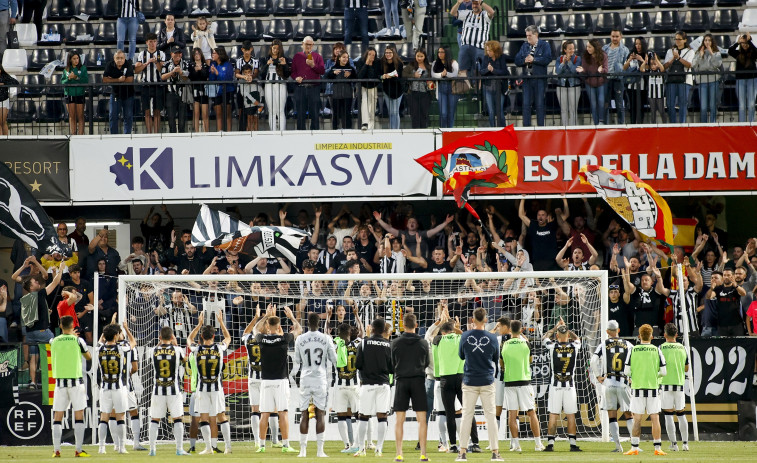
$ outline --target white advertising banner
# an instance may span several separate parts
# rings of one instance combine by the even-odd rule
[[[75,137],[70,140],[71,160],[71,197],[74,203],[95,202],[155,202],[165,200],[217,201],[285,198],[394,197],[430,193],[433,177],[413,159],[434,149],[433,131],[406,131],[400,136],[389,131],[375,131],[370,133],[308,132],[207,134],[190,136],[141,136]]]

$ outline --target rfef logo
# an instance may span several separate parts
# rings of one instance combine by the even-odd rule
[[[38,406],[31,402],[21,402],[9,410],[7,414],[7,426],[9,431],[17,438],[26,440],[35,438],[44,429],[44,419],[42,411]]]
[[[110,167],[110,171],[116,176],[115,181],[116,185],[124,185],[130,190],[138,189],[142,190],[173,189],[173,148],[165,148],[158,155],[158,148],[136,148],[138,155],[134,155],[134,148],[129,147],[124,153],[118,153],[114,154],[115,163]]]

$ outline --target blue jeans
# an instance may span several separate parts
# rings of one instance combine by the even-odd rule
[[[138,28],[138,21],[136,17],[130,18],[117,18],[117,49],[124,50],[124,44],[125,40],[129,40],[129,49],[127,57],[129,60],[133,60],[136,49],[136,39]],[[126,36],[128,31],[128,37]]]
[[[604,84],[598,87],[587,86],[586,90],[589,97],[591,113],[594,125],[604,124],[605,122],[604,118],[605,112],[604,108],[605,90],[605,86]]]
[[[386,28],[399,28],[400,23],[399,10],[398,8],[399,0],[383,0],[385,18],[385,22]]]
[[[701,109],[700,114],[700,123],[712,122],[711,123],[716,122],[718,105],[719,81],[715,81],[713,82],[699,84],[699,93]],[[710,114],[708,119],[708,110]]]
[[[751,78],[749,79],[737,79],[737,95],[739,107],[738,112],[739,122],[754,122],[755,116],[755,99],[757,91],[757,78]]]
[[[505,127],[504,104],[504,96],[502,94],[499,81],[490,87],[484,87],[484,97],[488,114],[489,122],[490,127]],[[495,122],[495,117],[496,119],[496,125]]]
[[[44,331],[34,330],[34,331],[27,329],[26,334],[26,342],[29,346],[29,354],[39,354],[38,344],[45,344],[49,342],[54,336],[50,329],[42,330]]]
[[[545,108],[546,80],[543,78],[532,78],[530,79],[524,79],[523,86],[523,126],[527,127],[531,126],[532,103],[536,106],[537,126],[545,126]]]
[[[687,118],[688,106],[688,94],[691,87],[690,85],[683,83],[674,83],[672,84],[667,84],[666,94],[668,107],[669,119],[669,123],[685,123]],[[679,106],[678,115],[676,117],[676,101]]]
[[[369,46],[368,25],[368,12],[367,8],[351,8],[347,7],[344,11],[344,44],[348,45],[352,43],[353,29],[356,20],[359,21],[361,41],[364,49]]]
[[[425,386],[427,402],[426,422],[428,423],[429,418],[434,410],[434,395],[435,381],[426,377],[425,382]]]
[[[402,95],[395,99],[391,98],[385,94],[384,94],[383,98],[389,112],[390,129],[400,129],[400,117],[399,112],[400,104],[402,99]]]
[[[476,63],[483,61],[485,54],[483,49],[475,47],[471,45],[461,45],[459,51],[458,58],[459,70],[466,70],[468,76],[472,76],[473,72],[476,68]]]
[[[610,103],[614,98],[617,112],[617,124],[624,124],[625,122],[624,114],[625,110],[624,103],[624,87],[622,79],[608,79],[606,86],[606,94],[605,101],[607,105],[605,116],[606,123],[610,123]]]
[[[119,122],[119,115],[122,110],[123,113],[123,134],[130,134],[132,130],[133,108],[133,97],[122,99],[118,99],[112,94],[110,98],[109,115],[110,134],[116,134],[120,133],[118,128]]]
[[[450,128],[454,127],[457,104],[459,96],[451,93],[451,83],[447,82],[439,82],[438,91],[438,97],[440,117],[440,128]]]

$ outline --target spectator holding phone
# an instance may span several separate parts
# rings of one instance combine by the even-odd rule
[[[697,78],[699,84],[700,114],[700,123],[716,122],[717,117],[718,95],[720,75],[722,64],[722,58],[720,50],[714,41],[712,34],[707,33],[704,37],[700,46],[696,52],[693,59],[692,67],[695,72],[700,73]]]
[[[646,77],[641,75],[641,68],[648,56],[649,55],[646,40],[640,36],[634,39],[634,46],[623,66],[623,71],[630,75],[624,78],[629,92],[630,119],[632,124],[638,124],[643,123],[643,109],[647,101],[647,96],[645,92],[647,85]]]
[[[749,33],[744,33],[738,37],[737,42],[730,46],[727,53],[736,60],[736,67],[737,95],[739,104],[739,108],[738,112],[739,122],[754,122],[755,116],[755,98],[757,94],[757,50]]]

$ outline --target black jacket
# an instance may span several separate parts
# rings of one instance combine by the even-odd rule
[[[358,72],[357,78],[362,79],[375,79],[375,82],[361,82],[361,86],[364,88],[369,89],[378,87],[382,73],[381,65],[379,59],[374,59],[373,65],[369,65],[362,61],[357,64]]]
[[[167,58],[170,59],[171,49],[174,46],[179,46],[183,52],[186,47],[186,37],[183,30],[180,28],[175,26],[173,36],[174,42],[169,43],[166,28],[164,25],[158,34],[158,43],[157,48],[165,53]]]
[[[374,385],[389,384],[389,376],[393,371],[390,342],[379,335],[375,335],[371,337],[363,339],[358,347],[356,362],[356,367],[359,371],[362,384]]]
[[[399,337],[393,340],[391,344],[392,361],[395,380],[421,377],[425,378],[425,370],[429,363],[429,346],[425,339],[416,333],[409,333],[405,332]]]

